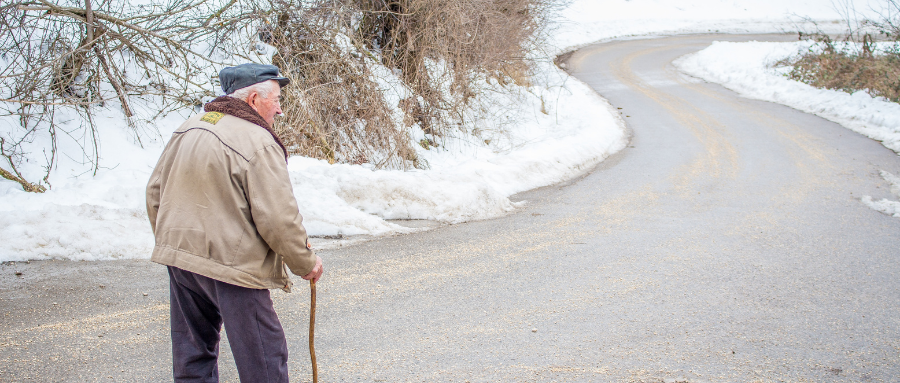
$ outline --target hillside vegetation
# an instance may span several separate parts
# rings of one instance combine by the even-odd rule
[[[442,138],[456,130],[467,130],[476,118],[478,95],[486,91],[486,84],[529,85],[530,59],[539,43],[552,0],[320,0],[316,1],[152,0],[141,4],[120,0],[93,3],[89,0],[7,2],[0,7],[0,43],[4,49],[0,64],[0,176],[20,183],[25,191],[41,192],[52,186],[49,177],[59,159],[58,141],[64,135],[78,142],[83,160],[96,172],[102,163],[97,116],[98,111],[119,110],[133,140],[139,142],[158,135],[151,122],[173,111],[197,110],[217,92],[217,72],[224,66],[253,61],[278,65],[293,84],[283,91],[283,116],[274,127],[292,153],[342,163],[368,163],[377,168],[427,167],[417,157],[413,145],[440,149]],[[33,168],[40,162],[44,179],[21,169],[24,163]]]

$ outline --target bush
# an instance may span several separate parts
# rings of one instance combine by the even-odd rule
[[[876,52],[866,38],[859,52],[851,49],[835,47],[834,43],[825,36],[820,40],[821,47],[795,58],[784,61],[782,65],[789,65],[793,68],[788,74],[789,78],[809,84],[816,87],[843,91],[849,93],[864,91],[874,97],[883,97],[893,102],[900,102],[900,53],[893,50]]]

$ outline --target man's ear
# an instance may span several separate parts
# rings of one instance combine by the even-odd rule
[[[258,99],[259,95],[259,94],[255,92],[251,92],[246,101],[249,105],[255,108],[254,104],[257,99]]]

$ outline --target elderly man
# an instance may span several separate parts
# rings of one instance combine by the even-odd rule
[[[151,260],[167,266],[170,279],[170,307],[174,381],[179,382],[218,382],[217,360],[221,326],[225,326],[241,382],[288,382],[288,352],[284,333],[273,306],[268,289],[279,288],[290,291],[291,283],[287,270],[308,280],[317,280],[323,272],[322,260],[311,251],[286,168],[287,150],[271,129],[275,115],[280,113],[280,90],[290,82],[272,65],[246,64],[223,69],[219,74],[222,88],[226,94],[205,105],[205,113],[190,118],[174,132],[151,176],[147,189],[147,211],[155,237],[155,246]]]

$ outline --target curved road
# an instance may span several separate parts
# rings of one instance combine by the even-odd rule
[[[790,39],[794,36],[718,36],[704,35],[607,42],[583,49],[569,58],[569,69],[621,110],[633,135],[628,147],[578,180],[517,195],[530,203],[508,217],[463,224],[321,252],[328,263],[325,279],[319,285],[317,347],[321,381],[585,382],[752,381],[895,381],[900,374],[900,222],[860,204],[859,196],[888,197],[888,185],[877,174],[882,169],[900,175],[900,158],[881,145],[830,122],[780,105],[744,99],[725,89],[678,74],[669,63],[677,57],[706,47],[712,40]],[[146,261],[87,263],[54,261],[1,266],[0,279],[0,381],[165,381],[169,378],[168,294],[165,270]],[[272,293],[289,338],[294,381],[310,381],[305,339],[309,292],[301,284],[295,294]],[[220,367],[223,381],[237,381],[226,342]]]

